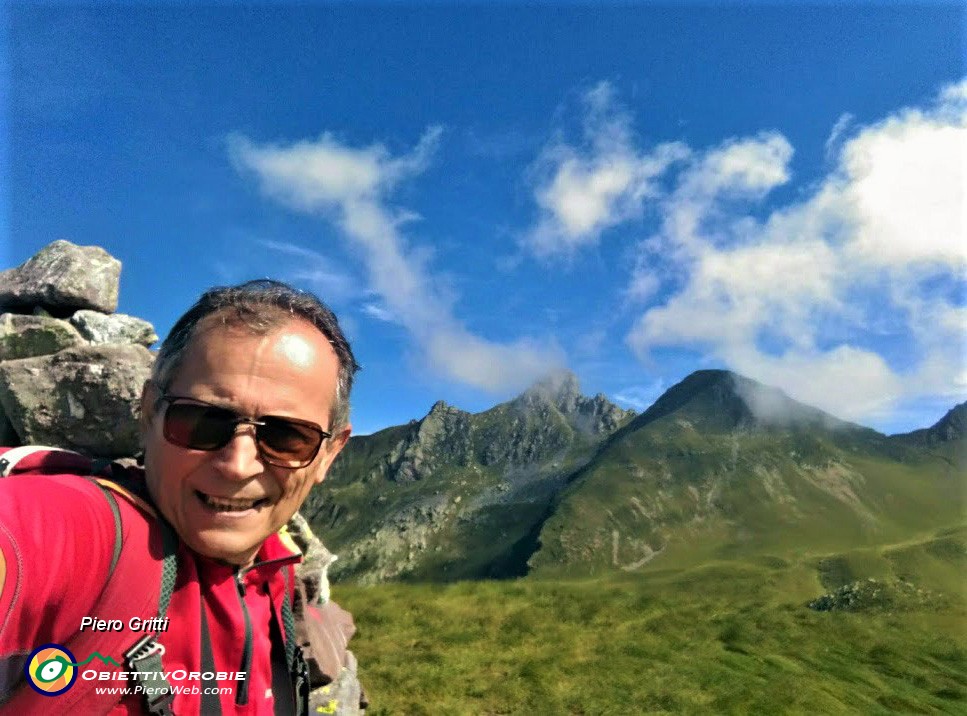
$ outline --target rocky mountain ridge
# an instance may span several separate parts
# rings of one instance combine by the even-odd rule
[[[446,573],[456,576],[487,576],[522,569],[514,566],[515,544],[527,539],[534,524],[539,521],[571,470],[586,462],[607,437],[635,416],[601,396],[583,397],[574,374],[563,372],[541,381],[516,398],[475,415],[438,401],[422,419],[366,436],[352,437],[321,489],[314,490],[303,509],[313,525],[346,546],[334,571],[372,581],[424,574]],[[458,544],[481,544],[472,561],[464,560]]]
[[[937,516],[956,521],[964,486],[965,466],[928,447],[945,435],[956,446],[965,444],[959,407],[932,427],[908,436],[889,437],[794,401],[782,392],[727,371],[709,370],[689,374],[640,415],[619,409],[602,396],[582,396],[575,376],[561,373],[507,402],[476,416],[438,402],[422,420],[351,440],[328,480],[306,503],[310,519],[341,555],[335,574],[369,583],[392,579],[447,579],[521,575],[536,570],[585,574],[601,568],[637,570],[669,558],[720,558],[744,550],[782,550],[795,542],[837,545],[900,534]]]

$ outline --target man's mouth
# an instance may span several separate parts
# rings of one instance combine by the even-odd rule
[[[269,502],[268,498],[263,498],[255,500],[232,498],[216,497],[196,490],[195,495],[209,508],[219,512],[242,512],[260,507]]]

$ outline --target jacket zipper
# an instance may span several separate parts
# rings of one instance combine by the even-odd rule
[[[240,684],[236,696],[235,703],[240,706],[247,705],[250,677],[252,646],[252,625],[250,615],[244,597],[245,589],[242,571],[236,571],[235,578],[239,598],[245,622],[245,639],[240,669],[245,675],[245,679]]]
[[[244,576],[254,568],[280,561],[291,560],[296,555],[292,555],[256,563],[247,568],[235,570],[235,580],[245,623],[245,639],[240,670],[246,674],[245,680],[241,682],[236,695],[235,703],[240,706],[247,705],[248,697],[253,643],[253,633],[251,620],[247,605],[244,598],[245,593]]]

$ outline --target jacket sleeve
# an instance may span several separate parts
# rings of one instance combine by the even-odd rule
[[[85,479],[67,475],[18,475],[0,479],[0,704],[23,681],[23,665],[32,650],[47,643],[64,644],[80,627],[83,616],[110,619],[114,616],[89,614],[107,581],[115,539],[114,521],[109,504],[95,485]]]

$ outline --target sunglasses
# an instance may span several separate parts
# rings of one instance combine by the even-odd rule
[[[324,439],[332,435],[313,422],[279,416],[262,416],[254,419],[241,416],[235,411],[191,398],[164,395],[161,399],[167,403],[163,423],[163,435],[171,444],[186,448],[205,451],[214,451],[223,448],[234,438],[239,425],[252,425],[255,429],[255,441],[261,457],[270,465],[291,469],[306,467],[316,456]]]

